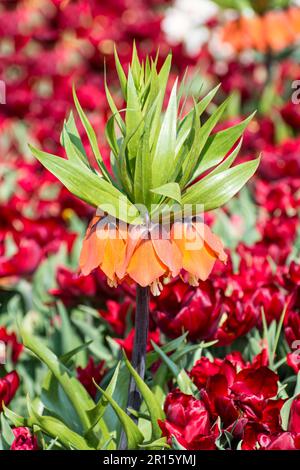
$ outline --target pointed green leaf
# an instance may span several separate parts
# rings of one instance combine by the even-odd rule
[[[219,164],[216,168],[212,170],[209,174],[212,175],[223,172],[224,171],[230,168],[234,162],[241,148],[243,141],[242,137],[239,143],[233,151],[225,158],[223,162]]]
[[[176,148],[176,154],[180,150],[189,133],[193,120],[194,113],[192,109],[182,120],[179,125],[177,141]],[[220,84],[212,90],[203,98],[196,104],[198,116],[201,117],[201,116],[215,96],[220,87]]]
[[[122,92],[124,99],[126,99],[127,81],[124,71],[119,59],[116,47],[114,45],[114,51],[115,63],[118,75],[119,81],[121,86]]]
[[[169,449],[170,449],[170,446],[168,445],[166,437],[162,437],[148,444],[143,444],[139,446],[143,449],[150,450]]]
[[[171,182],[154,189],[151,190],[151,192],[167,197],[176,201],[180,204],[181,204],[181,190],[179,184],[175,182]]]
[[[194,395],[197,389],[190,378],[187,374],[184,369],[180,369],[163,351],[157,344],[152,341],[151,343],[155,351],[156,351],[172,373],[176,380],[181,391],[186,394]]]
[[[127,446],[128,450],[132,450],[137,449],[139,445],[144,441],[144,437],[138,427],[130,418],[126,413],[117,403],[111,396],[110,394],[103,390],[98,386],[97,388],[99,389],[110,404],[115,412],[123,427],[127,438]]]
[[[86,390],[78,380],[70,374],[69,370],[60,362],[55,354],[51,351],[40,341],[27,332],[22,326],[20,332],[24,345],[37,356],[40,360],[46,364],[61,385],[81,420],[83,426],[86,430],[89,429],[90,425],[89,419],[85,410],[92,408],[94,404],[92,399]]]
[[[123,351],[125,363],[130,372],[133,377],[142,396],[145,402],[149,412],[152,425],[152,439],[155,440],[161,438],[161,430],[158,424],[158,420],[162,420],[165,419],[165,415],[161,407],[156,398],[147,385],[141,378],[134,368],[132,366],[128,359]]]
[[[108,400],[107,400],[103,397],[101,397],[95,407],[88,411],[88,414],[90,418],[92,425],[91,423],[91,428],[94,428],[97,423],[102,419],[105,411],[108,404]],[[112,378],[109,384],[106,389],[106,393],[108,393],[112,397],[116,386],[119,372],[120,368],[120,362],[119,362],[115,370]],[[97,382],[96,384],[95,382],[96,387],[98,386]]]
[[[43,416],[34,410],[34,407],[28,402],[28,409],[32,424],[38,426],[48,435],[53,438],[57,438],[63,444],[66,449],[72,448],[78,450],[93,450],[94,448],[90,446],[86,440],[81,436],[66,426],[58,419],[50,416]]]
[[[205,211],[213,210],[227,203],[246,183],[254,174],[260,162],[260,157],[258,159],[241,164],[219,173],[207,176],[187,189],[182,198],[183,204],[203,204]]]
[[[168,181],[170,174],[170,168],[172,169],[175,157],[176,139],[177,108],[177,98],[176,94],[177,86],[177,80],[176,80],[171,93],[167,109],[163,121],[159,135],[153,158],[152,166],[153,184],[156,186],[160,186]]]
[[[132,73],[131,69],[130,67],[128,72],[127,95],[127,102],[125,122],[126,124],[126,135],[130,135],[131,137],[128,143],[128,155],[129,161],[136,158],[138,150],[139,141],[143,130],[142,126],[136,126],[143,120],[143,116],[139,99],[135,84]]]
[[[133,222],[139,215],[137,210],[119,190],[99,176],[93,173],[83,166],[47,153],[29,146],[34,156],[50,171],[76,196],[93,206],[101,209],[113,216],[126,222]]]
[[[75,86],[73,86],[73,97],[76,108],[81,120],[83,126],[86,132],[92,149],[97,162],[100,169],[104,177],[107,181],[111,181],[111,178],[105,165],[102,156],[100,152],[96,135],[94,130],[82,108],[79,101],[76,93]]]
[[[200,174],[217,165],[223,160],[227,153],[231,150],[233,146],[241,136],[251,120],[255,114],[255,112],[246,119],[240,123],[234,126],[212,135],[207,139],[207,142],[201,153],[200,159],[200,163],[193,176],[194,179],[200,175]]]
[[[77,161],[79,160],[90,168],[90,165],[78,131],[76,125],[72,111],[71,110],[68,120],[64,123],[62,135],[62,144],[66,151],[68,158]]]

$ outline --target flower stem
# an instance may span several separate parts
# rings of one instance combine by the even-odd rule
[[[132,361],[133,366],[143,380],[145,375],[146,353],[149,324],[149,287],[142,287],[137,284],[136,293],[136,303],[135,326],[134,344],[133,348]],[[135,380],[131,376],[130,380],[128,393],[127,410],[132,409],[136,411],[139,411],[142,399],[141,395],[137,387]],[[120,450],[125,450],[127,446],[126,437],[124,432],[122,432],[120,442]],[[137,423],[137,417],[132,419]]]

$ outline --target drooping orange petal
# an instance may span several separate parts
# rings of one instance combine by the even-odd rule
[[[131,257],[127,268],[127,272],[132,279],[137,282],[140,286],[145,287],[150,285],[156,280],[167,272],[167,267],[161,262],[156,253],[152,244],[151,240],[142,240],[138,245],[135,250]]]
[[[117,266],[120,264],[121,258],[125,254],[124,247],[125,243],[123,239],[117,239],[119,238],[114,239],[109,237],[106,244],[103,260],[101,264],[101,269],[112,282],[116,279],[116,274]]]
[[[166,265],[170,271],[173,277],[176,277],[180,272],[182,268],[182,254],[174,241],[167,239],[152,239],[152,243],[154,248],[157,255],[164,265]]]
[[[145,233],[145,228],[138,227],[133,227],[128,231],[127,236],[126,244],[123,248],[123,252],[118,265],[116,268],[116,273],[119,279],[123,279],[126,273],[127,268],[131,258],[136,248],[141,242]]]
[[[226,262],[228,257],[224,250],[224,247],[222,241],[213,233],[208,225],[200,222],[195,222],[194,224],[199,234],[204,238],[205,244],[207,244],[211,250],[215,252],[218,256],[218,257],[222,262]]]
[[[217,257],[213,251],[205,244],[197,229],[191,224],[183,224],[183,236],[180,238],[175,238],[174,240],[182,254],[183,257],[182,264],[183,269],[198,279],[206,280],[211,272]]]
[[[83,275],[87,275],[97,267],[99,266],[103,259],[107,238],[104,233],[102,238],[100,238],[95,225],[92,225],[88,230],[85,238],[83,241],[80,257],[79,263],[80,269]]]

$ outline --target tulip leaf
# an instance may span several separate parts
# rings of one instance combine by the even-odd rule
[[[4,415],[2,413],[1,415],[1,439],[5,447],[10,448],[15,438],[15,437]]]
[[[291,407],[294,400],[299,394],[300,392],[300,372],[298,372],[296,385],[293,396],[286,401],[285,402],[280,410],[281,424],[284,431],[288,431],[290,416]]]
[[[182,198],[183,204],[203,204],[205,211],[213,210],[225,204],[237,193],[254,174],[260,162],[260,158],[236,166],[219,173],[207,176],[187,189]]]
[[[17,414],[13,411],[6,407],[4,403],[3,405],[3,411],[7,419],[9,419],[12,424],[16,427],[24,427],[32,425],[30,419],[25,418]]]
[[[90,426],[90,422],[86,411],[94,406],[94,402],[84,387],[76,378],[72,376],[69,370],[60,362],[55,354],[51,351],[40,341],[27,332],[22,326],[20,332],[24,345],[38,357],[41,361],[47,365],[50,370],[62,387],[66,395],[70,401],[82,423],[84,429],[88,430]]]
[[[127,438],[127,446],[128,450],[132,450],[137,449],[139,445],[143,442],[144,438],[143,434],[141,432],[138,427],[131,419],[126,413],[117,403],[111,396],[111,395],[98,386],[96,387],[100,390],[115,412],[123,427]]]
[[[150,450],[169,449],[170,449],[170,447],[167,442],[166,437],[162,437],[148,444],[143,444],[139,446],[143,449]]]
[[[70,447],[77,450],[94,450],[82,436],[73,431],[64,424],[58,419],[51,416],[43,416],[39,414],[28,400],[28,409],[29,415],[31,419],[32,425],[36,425],[40,427],[46,434],[53,438],[57,438],[63,444],[66,449],[70,449]]]
[[[133,377],[142,396],[145,402],[149,412],[152,425],[152,439],[159,439],[161,436],[161,430],[158,424],[158,420],[162,420],[165,419],[165,415],[161,407],[156,398],[147,385],[141,378],[129,361],[124,352],[123,352],[125,363],[129,371]]]
[[[180,369],[163,351],[157,344],[152,341],[151,342],[154,349],[158,354],[163,361],[168,367],[172,374],[175,378],[181,391],[186,394],[192,395],[196,392],[196,388],[189,376],[187,374],[184,369]]]
[[[95,407],[88,411],[88,414],[90,418],[92,425],[91,423],[91,428],[94,428],[97,423],[101,420],[105,412],[108,402],[104,397],[101,397]],[[119,362],[111,379],[109,384],[106,389],[106,393],[112,396],[114,392],[116,386],[120,368],[120,364]],[[96,388],[99,385],[95,383]]]

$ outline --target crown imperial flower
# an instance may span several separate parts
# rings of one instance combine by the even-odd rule
[[[221,104],[205,122],[201,117],[217,92],[218,86],[199,101],[195,101],[192,109],[183,116],[180,110],[181,92],[177,90],[177,78],[172,88],[166,109],[163,108],[171,64],[170,54],[158,71],[157,61],[148,57],[141,63],[134,45],[132,60],[126,75],[115,50],[116,67],[126,107],[124,111],[118,110],[106,82],[105,87],[107,99],[112,112],[106,126],[106,136],[111,152],[111,174],[105,164],[97,144],[96,135],[78,100],[75,89],[73,91],[76,109],[86,132],[99,169],[94,169],[90,164],[80,138],[72,112],[64,124],[61,139],[68,159],[59,158],[31,147],[33,153],[43,165],[59,178],[71,192],[97,209],[96,214],[89,226],[84,240],[80,260],[82,274],[87,275],[95,268],[100,268],[106,275],[110,286],[116,286],[123,281],[134,281],[143,287],[150,285],[154,294],[158,295],[162,289],[162,280],[183,274],[193,286],[208,277],[216,260],[226,261],[226,255],[221,242],[203,221],[201,213],[220,207],[236,194],[257,169],[259,159],[240,164],[231,168],[240,148],[241,142],[234,148],[252,116],[232,127],[217,133],[211,134],[226,108],[228,100]]]

